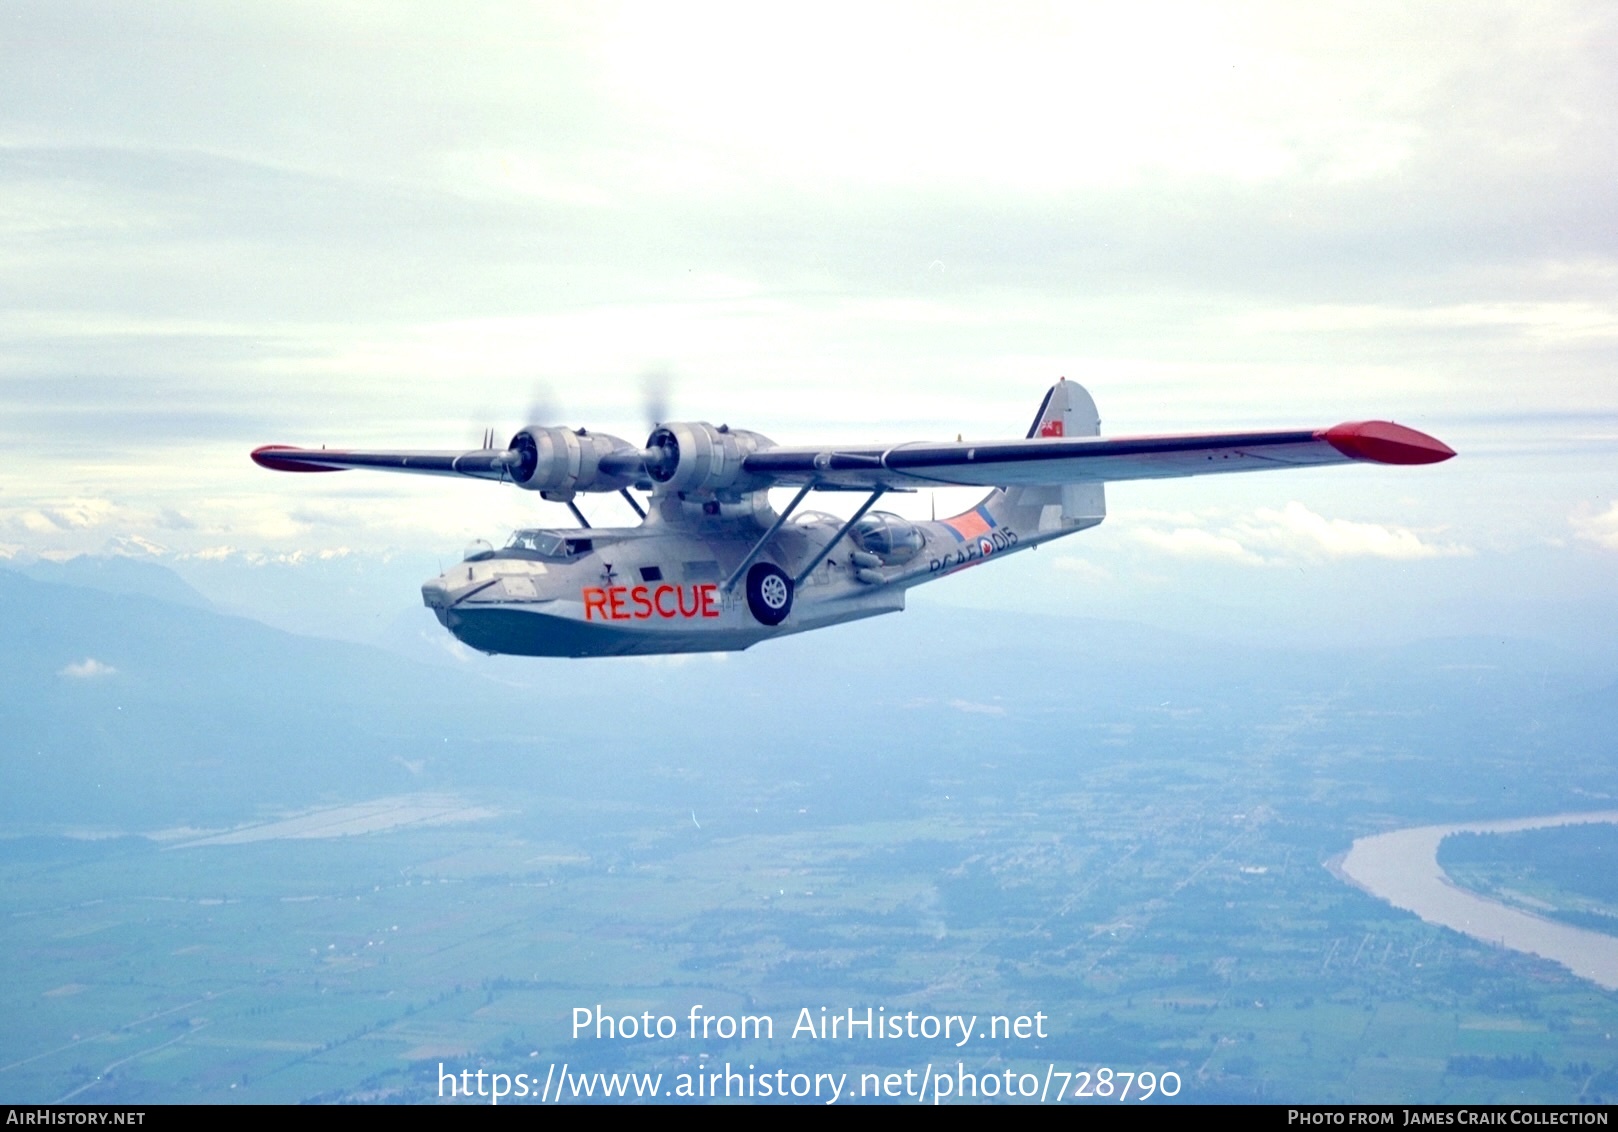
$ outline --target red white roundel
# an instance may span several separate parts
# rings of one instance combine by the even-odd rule
[[[994,546],[991,540],[987,536],[979,539],[978,546],[982,555],[987,556],[991,555],[994,551]]]

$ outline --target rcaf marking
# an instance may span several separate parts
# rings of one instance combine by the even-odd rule
[[[992,513],[985,507],[981,505],[972,510],[942,521],[944,525],[958,541],[964,542],[986,533],[996,528],[997,524]]]
[[[936,573],[952,570],[983,561],[995,553],[1007,550],[1017,545],[1019,538],[1016,532],[1009,528],[998,528],[965,543],[956,551],[930,560],[929,573]]]
[[[595,619],[623,621],[657,618],[668,619],[718,618],[720,614],[716,583],[691,586],[663,584],[655,587],[635,586],[582,587],[586,622]]]

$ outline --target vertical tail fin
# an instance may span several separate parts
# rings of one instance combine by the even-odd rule
[[[995,490],[979,504],[991,514],[997,524],[1015,526],[1027,532],[1076,531],[1099,524],[1105,517],[1104,485],[1099,483],[1022,487]],[[1094,401],[1082,385],[1062,379],[1047,392],[1028,434],[1028,438],[1098,437],[1101,423]]]
[[[1063,378],[1047,392],[1034,421],[1027,434],[1028,439],[1044,437],[1098,437],[1100,430],[1100,420],[1094,401],[1081,384],[1068,382]]]

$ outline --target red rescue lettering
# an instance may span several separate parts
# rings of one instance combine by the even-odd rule
[[[686,618],[691,618],[698,615],[701,608],[700,596],[693,587],[692,602],[689,610],[686,605],[685,594],[686,587],[681,586],[677,589],[680,615]]]
[[[722,613],[716,584],[689,586],[664,584],[653,588],[642,586],[583,587],[581,591],[585,610],[585,620],[645,620],[655,616],[665,619],[682,618],[719,618]]]
[[[664,606],[664,598],[674,594],[675,587],[668,585],[662,585],[657,588],[654,594],[654,602],[657,613],[665,619],[676,616],[676,609]]]

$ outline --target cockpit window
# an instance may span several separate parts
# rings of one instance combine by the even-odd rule
[[[886,564],[897,564],[909,561],[922,549],[926,541],[924,532],[909,521],[895,514],[881,511],[872,511],[856,523],[850,536],[855,545],[865,551],[876,555]]]
[[[520,530],[513,533],[505,547],[508,550],[530,551],[544,557],[561,559],[567,557],[571,552],[569,544],[572,541],[554,533],[540,530]]]

